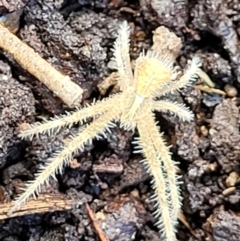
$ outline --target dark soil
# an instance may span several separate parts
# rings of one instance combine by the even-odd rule
[[[1,0],[0,5],[0,19],[10,28],[17,30],[19,22],[19,29],[16,34],[56,68],[70,77],[84,89],[83,104],[102,98],[97,87],[111,72],[111,50],[119,23],[124,19],[128,21],[134,29],[131,39],[131,56],[134,60],[143,49],[148,49],[152,43],[152,30],[161,25],[168,27],[182,39],[183,47],[177,62],[183,67],[196,53],[203,59],[203,68],[218,88],[227,92],[225,97],[218,94],[201,92],[192,87],[173,97],[188,104],[196,115],[195,122],[183,123],[169,115],[156,114],[168,143],[172,145],[173,159],[180,162],[180,169],[182,177],[183,212],[191,230],[180,222],[177,235],[180,241],[215,241],[240,241],[240,193],[239,178],[240,172],[239,91],[240,83],[240,0],[141,0],[137,1],[107,0]],[[149,200],[152,193],[149,176],[144,170],[140,162],[141,156],[133,155],[131,142],[134,134],[115,128],[112,134],[102,141],[96,141],[82,153],[75,157],[80,164],[77,168],[66,167],[63,174],[58,176],[58,182],[53,181],[49,191],[65,193],[89,203],[97,216],[101,226],[110,240],[127,241],[156,241],[160,239],[151,214],[154,209]],[[69,109],[45,87],[19,66],[12,57],[1,51],[0,56],[0,194],[1,202],[10,201],[15,197],[19,186],[31,179],[41,163],[62,147],[64,140],[70,135],[78,132],[79,126],[64,130],[53,136],[42,135],[30,141],[20,140],[16,135],[16,126],[24,121],[30,123],[62,113]],[[70,211],[66,211],[32,215],[0,221],[0,240],[9,241],[65,240],[74,241],[99,240],[86,212],[85,204]]]

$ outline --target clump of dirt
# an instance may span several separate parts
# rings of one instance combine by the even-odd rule
[[[0,64],[0,77],[1,81],[0,96],[0,152],[0,167],[2,167],[6,164],[7,158],[11,159],[12,161],[16,161],[21,155],[22,148],[20,142],[14,135],[17,125],[23,122],[30,121],[30,122],[34,120],[33,116],[35,115],[35,106],[34,108],[35,101],[32,93],[30,89],[22,84],[14,78],[12,76],[11,68],[5,61],[4,63],[1,59]]]

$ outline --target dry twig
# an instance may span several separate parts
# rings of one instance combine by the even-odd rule
[[[83,90],[76,84],[70,80],[69,76],[64,76],[58,71],[54,68],[37,53],[33,49],[23,42],[2,25],[0,23],[0,46],[3,50],[12,55],[17,62],[30,73],[34,76],[51,90],[66,104],[70,107],[80,105],[82,97]]]
[[[225,96],[226,94],[225,92],[219,89],[209,87],[209,86],[200,85],[196,85],[195,88],[202,91],[209,93],[213,93]]]
[[[119,87],[117,83],[117,74],[118,73],[114,72],[112,73],[105,79],[100,83],[99,83],[97,87],[98,87],[99,90],[101,95],[104,96],[109,88],[113,86],[113,90],[112,93],[116,93],[119,92]]]
[[[38,213],[52,212],[64,210],[68,210],[72,209],[73,206],[82,204],[75,200],[69,198],[65,195],[59,194],[43,194],[38,197],[38,199],[32,199],[22,205],[20,209],[14,212],[10,215],[9,216],[9,211],[12,207],[13,203],[6,203],[0,204],[0,220],[26,215]]]
[[[105,235],[101,229],[95,217],[94,218],[94,214],[93,212],[88,204],[86,204],[86,207],[89,217],[90,218],[97,233],[101,241],[110,241]]]

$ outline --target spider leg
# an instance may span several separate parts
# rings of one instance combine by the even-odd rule
[[[193,114],[189,109],[188,107],[183,104],[180,104],[176,102],[172,102],[163,100],[154,100],[153,103],[153,109],[160,112],[169,112],[174,115],[179,117],[181,121],[187,121],[189,122],[193,120],[194,119],[194,115]]]
[[[34,180],[29,182],[21,195],[14,201],[14,205],[10,211],[10,213],[16,210],[33,195],[35,197],[41,191],[41,187],[44,183],[48,183],[51,176],[55,179],[55,174],[57,171],[62,172],[64,165],[69,164],[72,158],[72,155],[78,151],[83,151],[84,145],[90,141],[95,137],[99,138],[99,135],[104,134],[104,132],[114,125],[110,121],[117,119],[121,111],[116,108],[112,108],[111,112],[109,112],[101,116],[96,120],[90,124],[80,133],[76,136],[72,138],[72,140],[67,143],[64,148],[51,159],[48,160],[45,165],[41,166],[38,172],[35,176]]]
[[[44,123],[38,122],[33,124],[29,124],[20,125],[20,131],[19,136],[23,138],[30,137],[31,140],[34,135],[37,135],[41,133],[46,133],[50,134],[53,130],[58,130],[62,127],[66,126],[70,126],[70,127],[75,123],[86,121],[87,118],[96,116],[108,111],[109,110],[111,110],[112,106],[119,102],[119,98],[121,98],[121,93],[102,100],[91,105],[75,111],[67,115],[54,117],[50,121],[46,120]]]
[[[130,29],[126,21],[125,20],[120,26],[120,28],[118,32],[118,36],[114,44],[113,55],[114,53],[114,59],[116,63],[116,69],[119,71],[117,72],[119,84],[121,91],[123,91],[133,85],[133,76],[130,59],[129,52]]]
[[[144,163],[153,177],[153,186],[157,193],[152,198],[156,203],[157,209],[155,215],[159,220],[157,224],[159,229],[162,231],[165,236],[166,240],[171,241],[176,241],[175,231],[175,227],[180,209],[181,205],[177,179],[176,174],[176,168],[170,156],[169,149],[165,144],[160,134],[153,117],[151,112],[136,123],[137,125],[139,133],[139,138],[136,142],[139,146],[146,158],[144,161]]]
[[[171,92],[175,90],[178,90],[189,85],[198,77],[198,73],[202,74],[202,70],[200,69],[201,65],[201,62],[199,58],[198,57],[194,57],[192,60],[191,64],[187,69],[184,74],[179,80],[169,82],[169,83],[165,85],[160,89],[158,90],[154,96],[160,96],[164,95],[169,92]]]

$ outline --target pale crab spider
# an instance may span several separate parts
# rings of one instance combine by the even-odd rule
[[[38,194],[41,190],[41,185],[47,182],[51,176],[55,178],[55,173],[58,171],[62,172],[64,165],[68,164],[72,160],[73,154],[84,149],[84,144],[92,141],[92,139],[98,137],[113,126],[113,122],[120,122],[121,127],[128,130],[138,128],[139,136],[134,142],[136,145],[136,153],[142,153],[144,157],[143,162],[147,170],[152,175],[152,181],[155,193],[152,199],[156,204],[156,209],[155,216],[158,220],[157,225],[166,241],[176,241],[175,227],[181,206],[181,200],[179,192],[178,178],[176,174],[176,167],[169,151],[169,147],[165,143],[155,120],[153,111],[171,112],[184,121],[191,121],[194,117],[187,107],[182,104],[174,103],[161,98],[166,94],[183,87],[195,80],[200,69],[201,64],[199,58],[193,58],[191,64],[180,78],[176,79],[178,75],[173,66],[173,59],[170,53],[166,52],[163,57],[153,50],[143,53],[137,58],[133,72],[131,66],[129,52],[129,47],[130,29],[127,23],[125,22],[120,25],[117,38],[114,45],[114,58],[118,72],[118,84],[121,92],[93,104],[82,109],[79,109],[65,116],[57,117],[44,123],[38,123],[31,125],[24,125],[20,133],[21,138],[32,137],[41,133],[47,133],[65,126],[70,126],[75,123],[84,122],[90,117],[96,117],[94,121],[87,125],[82,131],[66,144],[64,148],[57,153],[43,165],[35,176],[35,180],[29,182],[21,195],[14,201],[14,205],[12,211],[16,210],[20,205],[28,200],[30,196]]]

